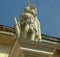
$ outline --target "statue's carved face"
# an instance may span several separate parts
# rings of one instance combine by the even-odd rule
[[[22,17],[22,22],[29,23],[34,23],[34,16],[33,15],[29,13],[25,13]]]

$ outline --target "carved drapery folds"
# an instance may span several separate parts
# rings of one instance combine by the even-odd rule
[[[30,5],[28,6],[24,9],[24,13],[22,14],[21,15],[20,20],[21,21],[17,22],[15,17],[15,27],[16,31],[17,35],[16,33],[17,37],[29,40],[37,41],[41,40],[41,34],[40,23],[37,17],[37,9],[34,7],[36,6]]]

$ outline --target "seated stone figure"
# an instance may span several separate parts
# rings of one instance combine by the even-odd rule
[[[21,15],[20,21],[21,25],[23,22],[25,26],[24,25],[24,30],[26,30],[22,32],[25,32],[26,36],[25,34],[26,39],[37,40],[35,41],[40,40],[41,40],[41,33],[40,28],[40,24],[37,18],[37,13],[36,8],[35,8],[31,6],[29,8],[29,6],[25,8],[24,14]],[[22,31],[22,30],[21,29],[21,31]]]
[[[16,33],[19,38],[21,38],[29,40],[37,41],[41,40],[41,34],[40,23],[37,17],[37,10],[34,6],[30,5],[31,6],[27,6],[25,9],[23,14],[21,15],[20,20],[17,24],[16,19],[15,21],[16,25],[15,23]]]
[[[29,4],[25,9],[25,13],[27,13],[27,12],[33,15],[34,17],[33,18],[35,19],[33,23],[34,23],[35,26],[34,26],[36,33],[35,31],[36,36],[35,34],[36,38],[37,38],[38,35],[39,39],[41,39],[41,32],[40,23],[37,17],[37,8],[33,5],[29,6]]]
[[[23,36],[27,39],[28,38],[32,38],[32,36],[30,34],[31,37],[27,37],[30,35],[27,33],[34,34],[34,19],[32,19],[33,17],[34,16],[29,13],[25,13],[21,15],[20,24],[21,22],[21,32],[23,35],[23,31],[26,35]],[[25,24],[22,24],[23,23]]]

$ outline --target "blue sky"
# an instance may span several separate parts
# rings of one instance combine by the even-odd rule
[[[35,4],[38,10],[38,18],[41,24],[41,30],[43,34],[49,35],[53,36],[58,37],[60,38],[60,0],[30,0],[31,3]],[[13,27],[14,25],[14,23],[13,18],[16,17],[17,19],[18,21],[20,17],[20,16],[23,12],[25,7],[27,6],[27,1],[29,0],[0,0],[0,24],[2,25],[9,26]]]

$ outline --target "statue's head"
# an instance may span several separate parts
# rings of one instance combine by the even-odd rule
[[[37,7],[36,9],[35,5],[29,5],[25,8],[24,12],[26,13],[30,13],[35,16],[37,15]]]
[[[34,16],[32,14],[28,13],[23,13],[25,14],[22,14],[20,19],[21,21],[22,22],[26,22],[24,23],[30,22],[34,22]]]

